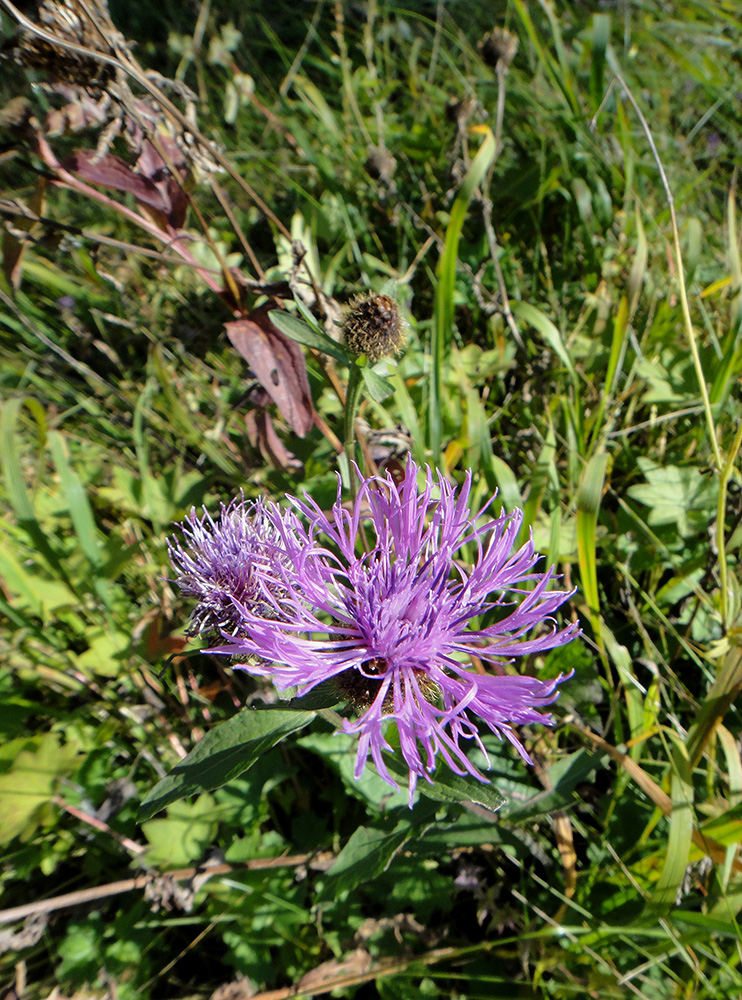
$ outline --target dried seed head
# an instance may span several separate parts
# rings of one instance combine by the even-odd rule
[[[345,316],[342,326],[346,345],[350,351],[357,355],[365,355],[373,363],[386,356],[398,353],[404,340],[404,324],[395,301],[387,295],[361,296],[352,302]]]
[[[445,113],[447,120],[457,125],[461,128],[465,127],[468,121],[471,119],[478,107],[478,102],[472,98],[461,98],[451,97],[446,104]]]
[[[493,69],[499,68],[503,74],[507,72],[517,52],[518,46],[518,38],[506,29],[495,28],[492,32],[482,38],[478,46],[478,50],[483,61]]]
[[[369,146],[367,158],[365,162],[365,168],[369,176],[374,180],[378,180],[389,186],[396,168],[396,160],[386,148],[374,146]]]
[[[128,44],[111,21],[106,0],[92,0],[89,6],[79,0],[44,0],[36,5],[36,16],[39,26],[48,34],[54,35],[60,40],[107,56],[118,55],[117,49],[128,48]],[[52,42],[24,29],[12,45],[15,60],[23,65],[43,69],[55,81],[101,90],[114,76],[116,70],[92,55],[88,56]]]

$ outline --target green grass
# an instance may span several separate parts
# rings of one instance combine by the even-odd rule
[[[182,78],[197,94],[200,131],[216,138],[236,173],[191,178],[189,262],[102,204],[38,180],[45,168],[21,131],[0,131],[0,200],[30,206],[50,223],[11,221],[0,279],[0,616],[0,912],[27,907],[0,938],[0,987],[25,981],[24,996],[204,997],[241,976],[274,997],[305,980],[298,994],[393,998],[564,997],[720,998],[741,995],[742,726],[735,700],[742,687],[741,491],[742,274],[738,215],[740,13],[733,3],[686,3],[680,14],[658,0],[611,7],[507,3],[500,23],[519,38],[518,54],[500,84],[475,47],[491,24],[491,4],[228,4],[192,6],[110,6],[143,66]],[[244,747],[253,767],[205,785],[170,778],[167,810],[155,813],[157,784],[207,733],[212,746],[242,724],[236,708],[270,699],[270,690],[185,642],[188,607],[170,581],[165,538],[193,505],[306,490],[324,507],[334,499],[349,366],[303,331],[310,392],[320,420],[300,439],[272,403],[268,407],[278,438],[295,459],[278,468],[250,435],[259,395],[255,380],[223,331],[234,315],[234,289],[219,297],[224,261],[249,280],[288,280],[293,263],[288,235],[302,241],[319,300],[301,270],[302,309],[320,322],[361,290],[394,294],[410,324],[405,351],[385,370],[359,376],[360,415],[372,430],[410,431],[413,454],[459,481],[472,468],[476,504],[497,489],[504,507],[522,506],[539,548],[573,588],[585,639],[522,667],[548,675],[575,670],[557,705],[556,730],[524,735],[539,767],[530,770],[500,744],[493,747],[492,788],[507,799],[497,814],[461,805],[466,793],[440,773],[441,800],[422,798],[413,811],[370,770],[354,781],[352,740],[334,735],[324,706],[279,712],[288,739]],[[15,70],[0,82],[4,99],[26,93],[39,120],[56,99],[34,84],[41,72]],[[209,858],[220,866],[210,878],[144,885],[143,872],[195,869]],[[387,149],[397,166],[388,182],[365,169],[371,146]],[[98,142],[91,131],[49,139],[58,157]],[[266,301],[247,284],[239,291],[246,309]],[[44,917],[41,902],[78,892]],[[468,118],[452,119],[450,101],[466,101]],[[0,31],[13,25],[0,0]],[[28,230],[14,270],[21,226]],[[131,197],[106,193],[135,211]]]

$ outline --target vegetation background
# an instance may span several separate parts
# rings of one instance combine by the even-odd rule
[[[49,91],[50,66],[5,64],[0,77],[0,210],[5,224],[0,299],[2,507],[0,681],[0,975],[5,997],[277,997],[323,995],[394,998],[576,997],[713,998],[741,996],[742,818],[740,605],[742,300],[737,179],[742,150],[742,12],[732,0],[600,2],[259,2],[110,0],[110,15],[143,66],[191,87],[200,126],[235,170],[190,162],[182,205],[171,188],[167,210],[143,203],[141,180],[103,186],[94,158],[86,160],[89,184],[107,203],[62,180],[37,138],[82,173],[81,148],[135,162],[124,136],[100,131],[123,112],[119,91],[97,127],[51,129],[45,116],[81,94]],[[331,333],[338,306],[364,290],[394,294],[410,324],[405,352],[363,383],[359,430],[363,462],[392,460],[407,448],[458,480],[472,467],[476,497],[523,507],[539,548],[573,586],[585,639],[519,668],[547,676],[574,669],[557,706],[557,729],[525,735],[538,766],[526,770],[507,747],[496,746],[491,781],[507,801],[496,815],[467,801],[421,799],[413,811],[372,773],[353,781],[351,745],[318,717],[221,787],[175,801],[144,822],[140,803],[204,734],[245,706],[272,700],[270,689],[185,646],[186,605],[170,582],[165,538],[193,505],[304,490],[326,505],[334,494],[347,370],[341,360],[306,347],[307,381],[317,420],[276,401],[251,352],[224,325],[262,305],[266,281],[293,311],[292,296]],[[497,25],[518,41],[512,64],[476,44]],[[0,31],[9,40],[17,27],[12,5],[0,2]],[[193,235],[177,258],[167,225]]]

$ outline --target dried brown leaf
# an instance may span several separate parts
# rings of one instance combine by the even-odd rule
[[[119,157],[109,153],[98,159],[92,150],[79,150],[60,162],[60,167],[79,176],[84,180],[103,188],[129,193],[139,202],[166,214],[170,207],[162,192],[151,179],[135,172],[132,167]]]
[[[281,333],[270,320],[268,315],[269,305],[253,312],[250,317],[227,323],[226,328],[230,341],[236,349],[248,362],[253,372],[278,408],[284,418],[298,436],[303,437],[313,425],[314,414],[303,352],[300,346]]]

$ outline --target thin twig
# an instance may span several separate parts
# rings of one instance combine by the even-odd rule
[[[304,854],[276,858],[256,859],[237,865],[222,864],[211,867],[196,867],[161,873],[150,872],[138,875],[128,879],[97,886],[10,908],[0,911],[0,924],[14,922],[30,916],[54,911],[92,902],[145,887],[159,877],[179,881],[189,880],[200,874],[221,875],[246,869],[251,870],[260,870],[284,867],[296,867],[308,863],[314,855]]]
[[[113,829],[106,823],[94,815],[87,813],[83,810],[68,803],[59,797],[53,797],[52,802],[75,818],[101,832],[108,834],[127,850],[136,856],[146,853],[147,847],[132,840]]]
[[[497,278],[502,302],[502,312],[515,341],[522,348],[526,348],[517,326],[511,309],[503,272],[500,263],[496,236],[491,218],[493,207],[490,197],[486,195],[482,200],[482,213],[491,257]]]

